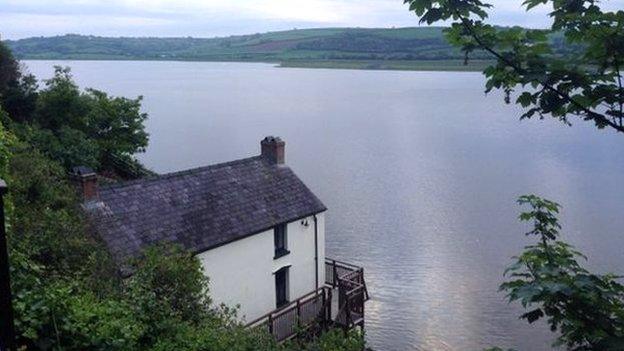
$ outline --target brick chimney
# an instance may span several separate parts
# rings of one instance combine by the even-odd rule
[[[98,189],[98,182],[96,173],[92,169],[88,167],[83,166],[73,167],[73,174],[75,178],[78,182],[80,192],[83,198],[83,202],[88,202],[96,200],[99,198]]]
[[[261,155],[267,159],[274,164],[280,165],[284,164],[285,160],[285,142],[278,137],[268,136],[261,141]]]

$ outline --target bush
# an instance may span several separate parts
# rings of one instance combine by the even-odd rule
[[[67,313],[63,327],[67,334],[67,342],[62,344],[69,349],[118,350],[128,350],[137,349],[140,336],[145,333],[145,327],[133,312],[132,306],[123,300],[108,298],[99,298],[94,293],[86,292],[81,295],[69,297]]]
[[[101,271],[105,265],[110,270],[114,270],[112,260],[103,258],[108,256],[104,247],[93,237],[87,234],[84,221],[79,211],[76,191],[67,181],[64,169],[47,158],[35,149],[19,143],[13,150],[13,154],[9,166],[11,177],[11,198],[16,209],[11,221],[10,244],[23,247],[31,258],[43,266],[47,274],[58,276],[77,276],[86,277],[92,275],[94,271]],[[93,262],[88,258],[97,255],[102,262]]]
[[[30,125],[15,125],[13,129],[18,136],[23,140],[28,140],[28,142],[42,152],[48,157],[58,162],[67,170],[78,165],[87,166],[96,169],[100,166],[99,158],[100,151],[99,146],[96,141],[88,138],[86,134],[78,130],[63,126],[55,133],[50,130]]]
[[[146,250],[145,255],[134,263],[133,275],[128,279],[126,290],[127,297],[139,318],[148,328],[146,335],[147,341],[152,341],[163,335],[170,335],[171,330],[182,321],[197,325],[208,316],[210,301],[208,297],[208,280],[203,274],[199,260],[190,254],[183,252],[176,248],[167,249],[163,245]]]
[[[194,351],[202,351],[206,350],[217,351],[237,351],[260,350],[272,351],[273,350],[286,350],[275,342],[269,334],[248,330],[240,325],[224,325],[222,319],[215,317],[216,318],[206,320],[201,324],[197,325],[193,325],[186,323],[180,323],[175,326],[174,330],[169,337],[162,337],[155,341],[152,350],[157,351],[181,350]]]
[[[334,350],[351,351],[361,351],[365,349],[365,343],[364,336],[357,331],[353,330],[346,334],[341,330],[335,329],[323,334],[319,337],[311,342],[298,345],[298,347],[292,347],[293,350],[318,351],[330,351]]]

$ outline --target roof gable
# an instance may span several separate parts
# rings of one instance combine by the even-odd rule
[[[327,210],[322,203],[288,167],[271,163],[261,155],[235,161],[102,187],[99,191],[99,201],[87,204],[85,208],[96,230],[108,246],[114,258],[122,265],[128,258],[137,256],[148,246],[163,242],[173,242],[192,252],[197,253],[264,231],[280,223],[292,221]]]

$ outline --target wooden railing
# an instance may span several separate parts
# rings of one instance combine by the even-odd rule
[[[356,325],[364,326],[364,304],[369,298],[367,289],[364,278],[364,269],[344,262],[331,259],[326,259],[325,269],[326,275],[326,284],[334,288],[338,288],[339,298],[339,309],[334,322],[346,329],[350,329]]]
[[[284,341],[292,338],[300,332],[316,325],[326,328],[331,319],[331,306],[332,292],[330,288],[326,287],[322,287],[286,305],[279,309],[262,316],[255,320],[247,324],[247,327],[263,329],[274,336],[278,342]]]
[[[325,284],[334,287],[338,287],[339,278],[351,273],[360,271],[363,279],[363,268],[345,262],[339,261],[334,259],[326,258],[325,263]]]
[[[363,268],[332,259],[325,259],[325,286],[318,289],[280,308],[262,316],[247,324],[247,328],[257,328],[265,331],[274,336],[277,341],[281,342],[292,338],[315,327],[320,329],[310,331],[315,332],[325,329],[331,324],[347,330],[356,326],[364,327],[364,303],[369,297],[364,278],[364,272]],[[337,288],[338,302],[338,311],[332,319],[332,296]]]

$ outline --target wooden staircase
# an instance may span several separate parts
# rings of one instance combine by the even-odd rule
[[[347,330],[357,326],[364,327],[364,309],[365,303],[370,298],[365,281],[363,268],[355,266],[335,260],[326,259],[326,284],[338,290],[338,311],[336,315],[333,319],[333,323]]]
[[[273,335],[278,342],[289,340],[313,328],[319,327],[326,330],[331,320],[331,310],[332,292],[329,287],[322,287],[317,290],[310,293],[286,305],[281,308],[270,312],[251,322],[246,325],[249,328],[255,328],[262,329]]]
[[[326,259],[325,266],[326,277],[324,286],[302,297],[247,324],[247,328],[255,328],[262,329],[273,335],[277,341],[281,342],[310,333],[317,334],[331,326],[340,327],[346,331],[356,327],[364,328],[364,303],[369,299],[369,295],[364,278],[364,272],[363,268],[335,260]],[[332,312],[332,303],[337,299],[337,311]]]

